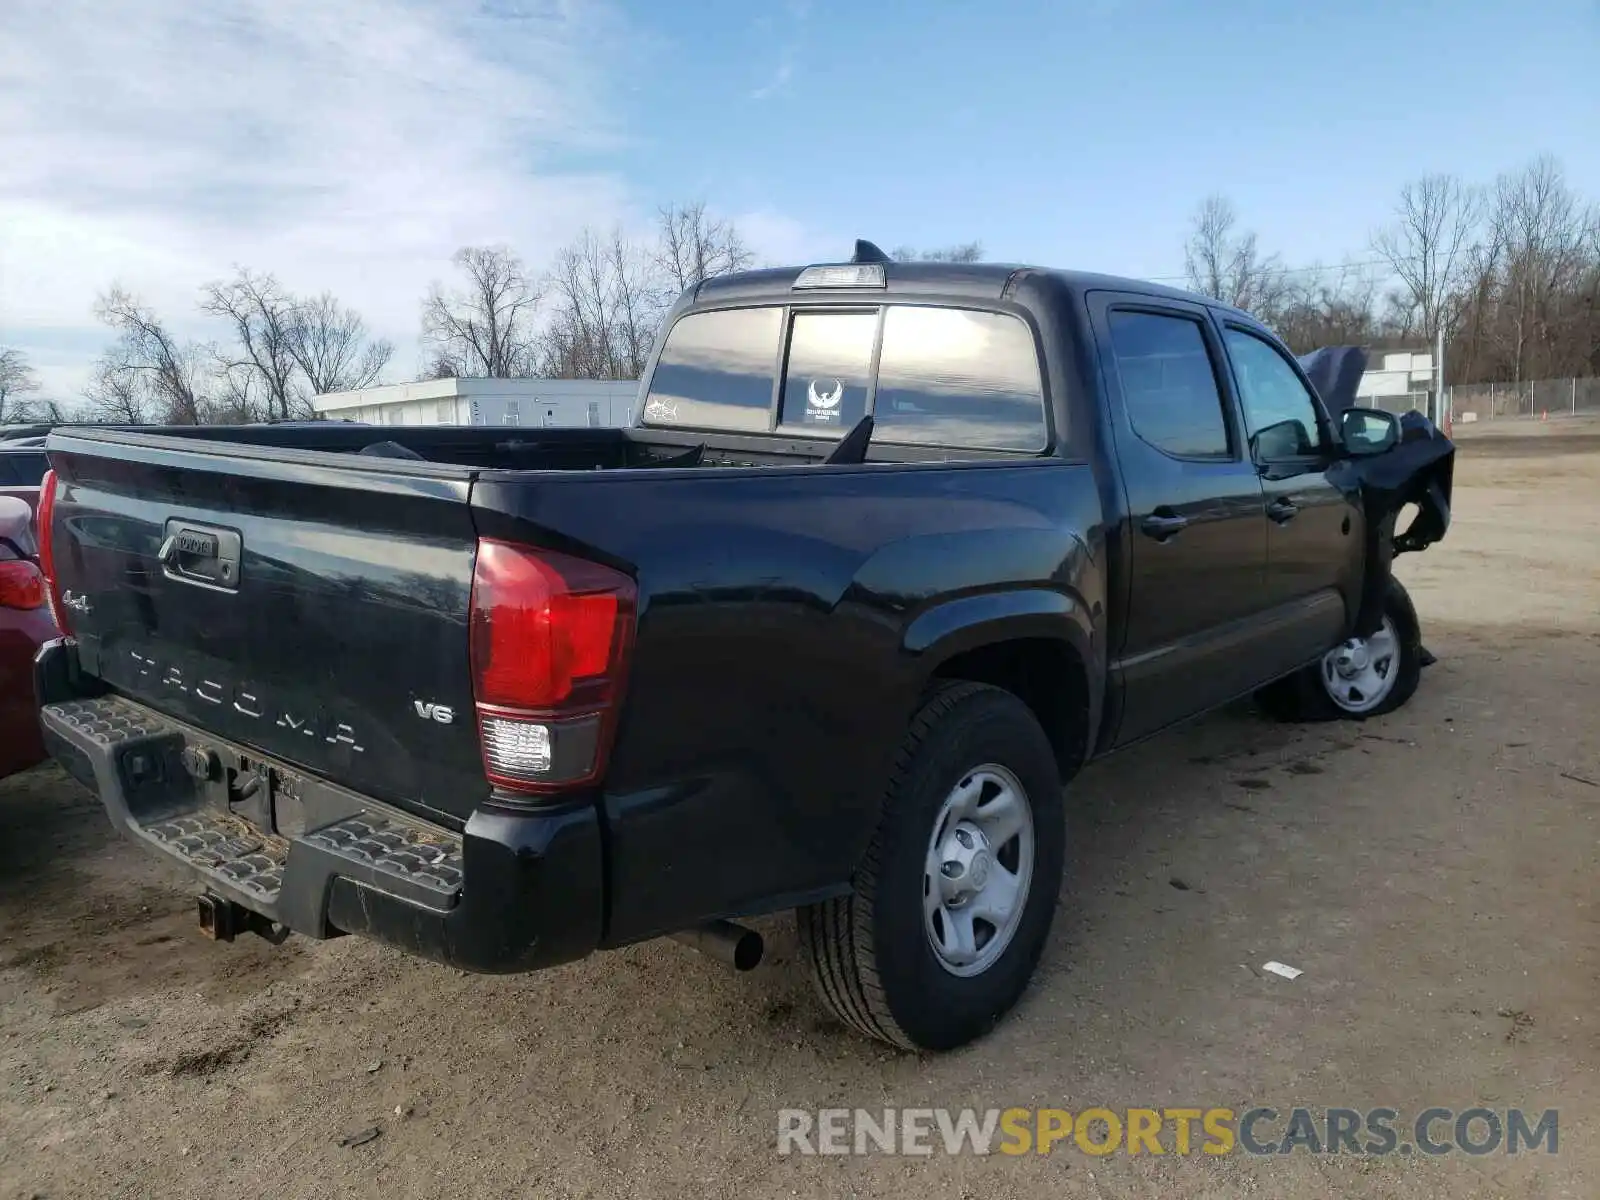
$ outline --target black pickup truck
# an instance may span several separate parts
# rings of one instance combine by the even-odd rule
[[[473,972],[527,971],[669,933],[747,965],[760,949],[736,919],[793,907],[822,997],[851,1026],[909,1048],[952,1048],[987,1030],[1021,995],[1042,950],[1060,890],[1068,814],[1062,786],[1084,762],[1254,691],[1282,718],[1367,717],[1401,705],[1417,685],[1421,652],[1417,614],[1389,572],[1390,555],[1435,541],[1448,523],[1451,447],[1431,426],[1320,399],[1297,360],[1251,316],[1178,291],[1128,280],[1020,266],[890,263],[864,243],[851,263],[748,272],[701,283],[671,311],[642,382],[636,424],[626,430],[319,426],[52,432],[41,551],[65,637],[42,650],[35,671],[47,744],[129,836],[190,870],[202,886],[201,923],[214,937],[361,934]],[[1397,537],[1395,515],[1409,501],[1420,512]]]

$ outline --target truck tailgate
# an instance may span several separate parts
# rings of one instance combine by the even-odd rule
[[[469,504],[472,472],[464,467],[118,433],[78,436],[57,433],[49,445],[58,485],[53,526],[55,573],[82,667],[116,691],[195,726],[398,806],[460,822],[489,794],[475,731],[467,628],[476,540]]]

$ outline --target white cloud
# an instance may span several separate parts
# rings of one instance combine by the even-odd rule
[[[778,60],[775,66],[749,94],[751,100],[761,102],[787,92],[794,76],[795,63],[803,47],[807,22],[810,12],[810,0],[787,0],[782,15],[764,11],[756,18],[755,28],[764,40],[776,40],[779,46]]]
[[[785,60],[780,63],[768,81],[750,92],[750,98],[758,101],[767,99],[786,88],[793,76],[793,67],[790,61]]]
[[[466,243],[507,242],[537,265],[585,225],[627,218],[630,197],[617,175],[565,166],[570,159],[615,151],[622,143],[608,116],[602,71],[625,58],[626,31],[607,11],[571,0],[482,0],[472,5],[414,0],[9,0],[0,7],[0,127],[7,131],[0,181],[0,339],[37,352],[44,381],[59,395],[77,391],[89,362],[67,350],[89,338],[93,297],[115,279],[150,301],[174,326],[204,333],[193,308],[198,287],[240,264],[271,271],[296,291],[331,289],[399,345],[398,370],[413,366],[418,304],[430,279],[446,276],[452,250]]]
[[[745,240],[757,253],[757,265],[787,265],[844,260],[853,251],[853,238],[820,232],[789,216],[763,208],[734,216],[733,222]]]

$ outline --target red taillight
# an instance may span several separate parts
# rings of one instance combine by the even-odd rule
[[[47,470],[41,481],[39,499],[36,511],[37,539],[39,547],[39,558],[46,583],[46,594],[55,623],[63,635],[71,633],[61,598],[54,554],[54,514],[57,486],[56,472],[52,469]]]
[[[0,608],[29,610],[38,608],[46,604],[46,589],[44,579],[40,571],[33,563],[26,560],[0,561]]]
[[[590,783],[602,776],[623,688],[634,627],[636,591],[633,581],[618,571],[566,555],[492,540],[480,540],[475,564],[469,627],[470,652],[481,740],[488,779],[504,788],[540,793]]]

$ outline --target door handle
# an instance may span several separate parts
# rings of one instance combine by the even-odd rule
[[[1141,528],[1143,533],[1159,542],[1165,542],[1178,534],[1189,525],[1188,519],[1169,510],[1164,511],[1159,509],[1142,519]]]
[[[1275,523],[1284,524],[1291,520],[1297,515],[1299,508],[1292,500],[1285,498],[1278,498],[1267,505],[1267,514]]]

